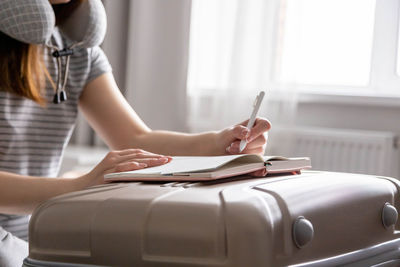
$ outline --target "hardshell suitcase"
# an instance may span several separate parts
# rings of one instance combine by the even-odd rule
[[[399,207],[399,181],[390,178],[342,173],[316,172],[305,172],[299,175],[244,179],[236,178],[216,182],[196,183],[119,183],[99,186],[53,198],[36,209],[30,221],[29,256],[24,262],[24,267],[51,266],[238,266],[282,266],[400,266],[400,236],[397,211]]]

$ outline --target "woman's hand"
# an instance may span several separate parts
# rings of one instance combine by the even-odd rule
[[[87,186],[90,186],[104,183],[104,175],[110,173],[116,172],[131,171],[165,164],[171,161],[172,157],[152,153],[139,149],[124,149],[126,150],[115,151],[109,152],[104,158],[93,170],[86,174],[78,178],[87,182]]]
[[[246,127],[248,120],[236,125],[223,130],[217,134],[217,145],[221,147],[225,154],[237,154],[241,153],[246,154],[258,154],[263,155],[265,151],[267,142],[267,131],[271,128],[271,124],[267,119],[261,118],[256,118],[253,128],[249,130]],[[239,148],[241,140],[246,140],[247,144],[243,151],[240,152],[240,148]]]

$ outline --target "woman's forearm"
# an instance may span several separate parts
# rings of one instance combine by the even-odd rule
[[[0,171],[0,213],[13,214],[29,214],[41,203],[52,197],[66,193],[77,191],[95,185],[104,184],[104,175],[112,172],[129,171],[165,164],[171,159],[162,155],[158,155],[138,149],[125,149],[127,150],[112,151],[108,153],[91,171],[76,178],[53,178],[26,176]]]
[[[39,204],[52,197],[62,194],[78,190],[88,186],[86,179],[76,178],[77,179],[56,178],[51,178],[26,176],[5,172],[0,172],[0,213],[13,214],[30,214]]]
[[[249,153],[264,154],[266,140],[264,133],[268,131],[270,127],[270,123],[265,119],[261,118],[257,118],[255,124],[251,129],[247,129],[246,126],[248,121],[244,121],[239,124],[221,130],[217,132],[211,132],[195,134],[189,134],[165,131],[153,131],[142,121],[120,92],[111,73],[107,73],[100,76],[88,83],[80,97],[79,104],[80,109],[98,135],[103,139],[110,149],[117,150],[132,148],[138,148],[155,153],[167,155],[216,155],[244,153]],[[239,148],[240,140],[246,139],[248,144],[243,152]],[[155,106],[154,112],[160,112]]]
[[[210,132],[195,134],[191,134],[167,131],[153,131],[134,137],[130,146],[139,148],[156,153],[167,155],[180,155],[184,156],[207,155],[219,155],[224,154],[224,150],[219,148],[220,146],[216,145],[217,139],[217,132]]]

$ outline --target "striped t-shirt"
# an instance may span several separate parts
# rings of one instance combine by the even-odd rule
[[[48,105],[44,108],[31,100],[0,90],[0,170],[30,176],[57,177],[64,149],[70,138],[75,125],[78,110],[78,101],[84,86],[90,81],[102,74],[111,71],[111,67],[103,51],[98,47],[92,48],[75,48],[70,60],[69,73],[66,88],[68,100],[57,104],[53,104],[54,88],[47,82],[45,93]],[[28,216],[21,216],[0,214],[0,226],[19,237],[26,240],[28,235]],[[53,49],[45,47],[45,63],[54,82],[57,81],[58,70],[56,58],[52,56]],[[56,29],[52,37],[52,45],[61,49],[71,45],[70,41],[61,36],[60,32]],[[62,56],[62,78],[64,75],[66,58]]]

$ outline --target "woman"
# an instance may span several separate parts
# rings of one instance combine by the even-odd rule
[[[267,120],[258,118],[253,128],[249,131],[245,126],[246,122],[219,131],[196,134],[189,134],[166,131],[153,131],[146,126],[122,96],[111,73],[111,68],[99,45],[104,37],[105,27],[105,17],[103,8],[99,0],[40,0],[3,0],[0,4],[0,177],[0,266],[21,266],[23,258],[27,256],[27,235],[28,215],[40,203],[54,196],[103,183],[104,174],[117,171],[127,171],[165,164],[171,160],[170,155],[219,155],[239,153],[239,141],[246,138],[248,142],[243,153],[264,154],[266,142],[264,134],[271,127]],[[108,145],[111,151],[91,172],[73,179],[56,178],[63,150],[67,144],[75,124],[78,106],[89,123]]]

